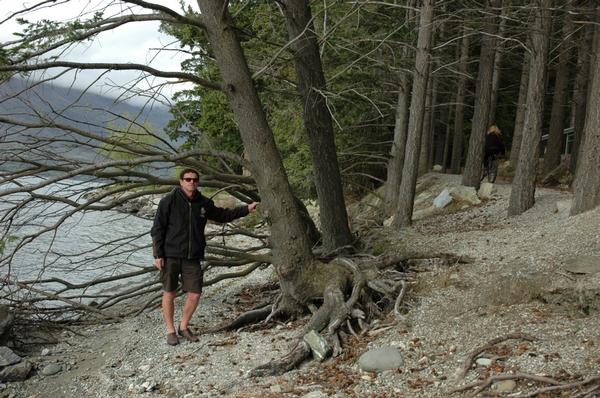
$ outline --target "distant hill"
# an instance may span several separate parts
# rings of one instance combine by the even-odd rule
[[[0,115],[27,121],[36,119],[35,114],[41,114],[52,119],[56,122],[73,126],[101,135],[107,135],[106,126],[124,125],[124,121],[119,121],[118,115],[127,115],[141,125],[148,123],[152,126],[152,130],[160,136],[166,138],[163,129],[171,118],[168,108],[161,105],[142,106],[116,100],[110,97],[71,87],[66,87],[51,83],[38,83],[19,78],[13,78],[0,84]],[[46,146],[43,151],[62,154],[72,159],[104,161],[102,154],[90,147],[65,142],[74,137],[71,133],[57,129],[48,128],[23,130],[19,128],[0,123],[0,153],[15,148],[17,141],[30,141],[40,138],[66,139]],[[0,163],[0,167],[6,169],[8,165]]]

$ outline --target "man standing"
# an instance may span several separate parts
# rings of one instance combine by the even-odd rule
[[[180,186],[165,196],[159,203],[151,233],[153,244],[153,252],[156,267],[160,270],[160,276],[163,287],[162,308],[167,330],[167,342],[170,346],[179,344],[178,335],[193,343],[199,340],[189,329],[188,325],[197,307],[201,295],[203,283],[205,240],[205,227],[208,220],[225,223],[244,216],[256,210],[257,202],[231,209],[216,207],[213,201],[205,197],[198,191],[199,175],[195,169],[185,169],[180,174]],[[187,295],[181,321],[176,332],[174,322],[174,303],[180,279],[182,284],[182,289]]]

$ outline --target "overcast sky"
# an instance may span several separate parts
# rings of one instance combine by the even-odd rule
[[[113,31],[101,33],[92,43],[88,42],[72,50],[63,59],[72,61],[87,62],[120,62],[145,63],[157,69],[169,71],[179,71],[181,62],[184,58],[183,54],[173,51],[156,51],[175,40],[158,31],[159,22],[139,22],[126,24]],[[32,21],[47,19],[62,21],[73,19],[80,15],[87,15],[99,8],[115,2],[104,0],[72,0],[67,2],[58,0],[59,5],[45,8],[19,16]],[[119,95],[110,86],[127,83],[140,76],[140,72],[114,71],[105,77],[94,86],[94,91],[113,96]],[[16,11],[29,7],[43,1],[0,0],[0,17],[2,21]],[[21,29],[14,18],[0,25],[0,41],[4,42],[16,39],[12,33]],[[75,86],[80,88],[87,87],[92,81],[98,77],[101,71],[83,71],[78,73]],[[180,11],[178,0],[153,1]],[[121,10],[121,6],[111,5],[104,15],[117,15]],[[69,85],[73,82],[74,74],[61,78],[60,84]],[[184,85],[176,85],[173,90],[182,89]],[[165,92],[169,97],[173,92]],[[146,83],[141,83],[141,88]]]

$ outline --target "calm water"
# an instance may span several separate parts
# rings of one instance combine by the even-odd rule
[[[0,273],[22,281],[44,279],[55,277],[74,283],[87,282],[99,278],[136,271],[152,265],[150,229],[153,221],[114,211],[83,211],[61,221],[67,211],[72,211],[73,207],[60,203],[41,202],[37,204],[28,204],[15,220],[14,224],[21,224],[11,230],[10,235],[15,238],[7,246],[0,267]],[[93,188],[99,184],[69,180],[67,184],[74,184],[76,189],[69,188],[65,185],[54,185],[36,190],[38,194],[65,196],[80,203],[84,201],[81,195],[81,190]],[[22,203],[29,195],[18,193],[2,198],[0,202],[0,217],[4,216],[9,208],[16,203]],[[30,234],[35,234],[56,223],[60,223],[56,230],[45,232],[19,249],[11,259],[8,258],[21,239]],[[29,178],[20,182],[24,184],[35,184],[40,180]],[[5,184],[0,186],[0,192],[16,186]],[[105,286],[89,289],[93,291],[103,290]],[[51,283],[43,288],[53,288]]]

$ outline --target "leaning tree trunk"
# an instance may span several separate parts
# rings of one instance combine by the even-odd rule
[[[398,205],[398,188],[400,185],[405,154],[407,134],[407,126],[410,84],[410,76],[406,73],[400,71],[398,101],[396,107],[396,112],[393,143],[390,152],[390,159],[388,163],[387,176],[384,191],[384,213],[389,217]],[[407,46],[405,48],[404,54],[408,56]]]
[[[510,164],[514,169],[518,161],[520,148],[522,142],[524,121],[527,108],[527,103],[526,105],[529,77],[529,69],[530,57],[529,53],[525,50],[519,89],[519,93],[517,103],[517,107],[512,141],[510,155]]]
[[[536,170],[542,126],[543,106],[545,91],[545,76],[546,72],[550,29],[551,25],[551,16],[550,9],[552,0],[538,0],[534,3],[537,5],[535,23],[532,33],[532,52],[529,71],[530,71],[527,99],[527,109],[520,152],[515,175],[512,185],[508,211],[508,215],[512,216],[520,214],[533,206],[534,202]]]
[[[423,0],[422,2],[417,45],[411,104],[409,118],[407,143],[405,159],[399,191],[399,200],[393,223],[395,227],[409,226],[412,221],[413,204],[418,170],[418,161],[420,149],[420,144],[426,95],[430,54],[434,0]]]
[[[205,25],[223,81],[227,96],[240,132],[250,164],[250,169],[256,181],[265,215],[271,230],[271,236],[273,263],[278,274],[289,311],[297,310],[308,296],[323,294],[311,279],[306,279],[303,283],[299,283],[307,269],[312,270],[314,263],[309,240],[303,224],[277,148],[250,74],[244,54],[233,28],[233,22],[227,8],[220,1],[208,0],[197,0],[201,13],[200,17]]]
[[[592,27],[587,24],[580,28],[582,31],[579,39],[577,64],[573,98],[574,115],[573,119],[574,135],[573,147],[571,149],[571,157],[570,168],[571,172],[576,173],[578,157],[580,150],[580,144],[582,137],[587,105],[587,97],[589,80],[590,64],[590,57],[593,31]]]
[[[501,41],[497,43],[494,60],[492,86],[488,125],[496,124],[496,115],[499,92],[499,86],[500,80],[503,49],[503,42]],[[502,11],[499,24],[498,33],[498,38],[503,38],[506,30],[507,13],[508,7],[502,7]]]
[[[326,90],[326,83],[322,67],[317,40],[315,35],[311,11],[307,0],[285,0],[283,8],[289,38],[292,42],[295,68],[298,78],[298,87],[304,106],[304,121],[309,143],[309,147],[314,168],[314,178],[320,210],[320,216],[324,249],[331,250],[352,244],[354,239],[350,231],[336,151],[332,119],[326,104],[326,99],[323,94]]]
[[[552,107],[549,130],[549,135],[543,162],[544,170],[544,175],[549,173],[561,163],[561,153],[566,109],[567,91],[569,76],[569,66],[571,42],[571,37],[573,30],[572,20],[570,14],[569,2],[567,2],[566,13],[561,44],[558,50],[560,54],[557,69],[554,90]]]
[[[468,147],[465,167],[462,177],[462,185],[479,188],[484,151],[485,136],[488,126],[494,62],[494,56],[497,39],[496,33],[498,28],[496,20],[495,10],[498,4],[498,0],[488,0],[486,10],[489,16],[486,20],[486,29],[482,39],[481,49],[475,96],[475,107]]]
[[[581,153],[574,184],[574,197],[571,210],[571,214],[577,214],[591,209],[600,205],[600,174],[598,171],[600,163],[600,49],[600,5],[596,10],[596,21],[593,45],[592,59],[590,69],[591,73],[589,103],[587,107]]]
[[[458,175],[461,171],[461,166],[464,137],[464,106],[466,87],[466,83],[468,71],[469,45],[469,36],[466,26],[463,30],[463,35],[461,45],[459,64],[459,73],[457,86],[455,112],[451,164],[451,172]]]
[[[433,145],[432,128],[433,116],[434,86],[434,79],[431,73],[432,69],[430,65],[428,74],[429,76],[427,86],[428,87],[426,96],[425,107],[425,112],[423,118],[423,125],[421,135],[420,153],[419,154],[418,176],[421,176],[429,171],[429,166],[431,150],[431,146]]]

